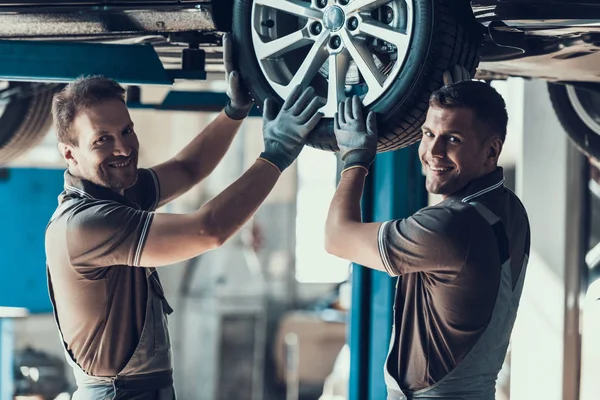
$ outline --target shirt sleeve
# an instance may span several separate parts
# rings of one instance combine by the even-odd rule
[[[158,206],[160,198],[160,188],[158,179],[156,173],[151,169],[138,169],[138,179],[135,185],[127,191],[126,196],[128,197],[138,204],[142,210],[149,211],[154,211]]]
[[[454,276],[463,268],[468,254],[471,241],[469,228],[455,211],[447,208],[432,207],[421,210],[414,215],[405,219],[386,222],[380,227],[378,237],[379,252],[384,266],[389,275],[396,276],[416,272],[435,272]]]
[[[99,202],[83,208],[71,215],[67,223],[67,246],[71,265],[79,272],[83,274],[93,274],[100,269],[116,265],[140,266],[140,259],[154,214],[150,212],[139,210],[114,202]]]

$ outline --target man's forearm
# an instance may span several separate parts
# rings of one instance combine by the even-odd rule
[[[339,237],[339,233],[354,223],[361,223],[362,219],[361,214],[361,206],[360,202],[363,192],[365,179],[367,172],[361,168],[355,168],[347,171],[342,174],[341,179],[331,203],[326,223],[326,247],[335,246],[335,239]]]
[[[243,120],[232,120],[222,111],[215,119],[182,150],[173,158],[182,164],[196,183],[207,177],[216,167],[225,155],[237,133]]]
[[[260,206],[274,187],[280,175],[279,171],[275,167],[264,161],[258,159],[242,176],[211,201],[207,203],[197,212],[197,216],[203,221],[203,225],[210,227],[212,235],[218,238],[221,243],[225,241],[238,231],[250,218]]]

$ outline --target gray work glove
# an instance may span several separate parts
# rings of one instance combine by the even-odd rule
[[[259,157],[269,162],[282,172],[296,160],[305,144],[307,136],[316,126],[323,116],[318,110],[326,104],[326,99],[315,95],[314,89],[310,87],[303,91],[301,86],[297,86],[285,101],[279,113],[276,112],[276,103],[271,97],[265,100],[263,118],[263,131],[265,150]]]
[[[353,168],[360,167],[368,170],[376,155],[377,149],[377,128],[376,113],[370,111],[365,122],[363,114],[363,109],[359,96],[354,96],[351,98],[347,98],[345,102],[340,102],[338,106],[338,111],[334,118],[334,131],[340,151],[340,157],[344,164],[343,171]]]
[[[254,103],[248,90],[244,85],[241,77],[238,71],[234,70],[233,53],[233,40],[230,33],[225,33],[223,37],[224,56],[225,76],[228,87],[226,93],[230,99],[224,109],[225,112],[229,118],[236,120],[244,119],[249,113]]]
[[[469,72],[462,66],[457,64],[453,67],[452,71],[446,70],[443,74],[443,81],[445,86],[447,86],[457,82],[471,80],[472,78]]]

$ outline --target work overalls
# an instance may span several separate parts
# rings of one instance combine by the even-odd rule
[[[65,352],[67,362],[73,369],[78,388],[71,400],[111,400],[118,398],[128,399],[127,392],[133,390],[157,390],[160,394],[159,400],[175,400],[175,391],[173,385],[173,377],[171,344],[168,330],[167,317],[173,311],[166,299],[155,268],[145,268],[147,287],[147,300],[145,320],[139,341],[133,354],[123,369],[115,377],[97,377],[86,374],[71,356],[64,341],[58,320],[54,295],[49,268],[47,268],[49,294],[53,306],[55,320]],[[58,208],[52,217],[50,223],[67,211],[70,200],[66,200]]]
[[[397,362],[397,360],[389,360],[389,355],[394,345],[395,337],[395,323],[392,329],[390,348],[384,369],[384,376],[388,393],[387,400],[399,400],[412,399],[427,400],[434,399],[457,400],[494,400],[496,380],[505,358],[510,339],[511,332],[516,318],[517,310],[523,286],[528,258],[525,254],[523,265],[514,290],[512,288],[511,262],[506,231],[499,217],[481,203],[470,203],[492,227],[495,233],[501,258],[501,277],[497,296],[489,324],[474,346],[457,366],[439,381],[429,387],[410,393],[401,390],[397,381],[389,374],[388,361]],[[396,311],[394,305],[394,319]]]

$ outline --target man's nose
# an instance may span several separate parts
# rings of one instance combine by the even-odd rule
[[[115,139],[114,155],[127,157],[128,156],[132,153],[132,146],[127,143],[128,142],[120,138]]]
[[[446,151],[446,146],[444,138],[436,137],[433,141],[430,146],[430,153],[432,157],[437,158],[441,158],[445,157]]]

